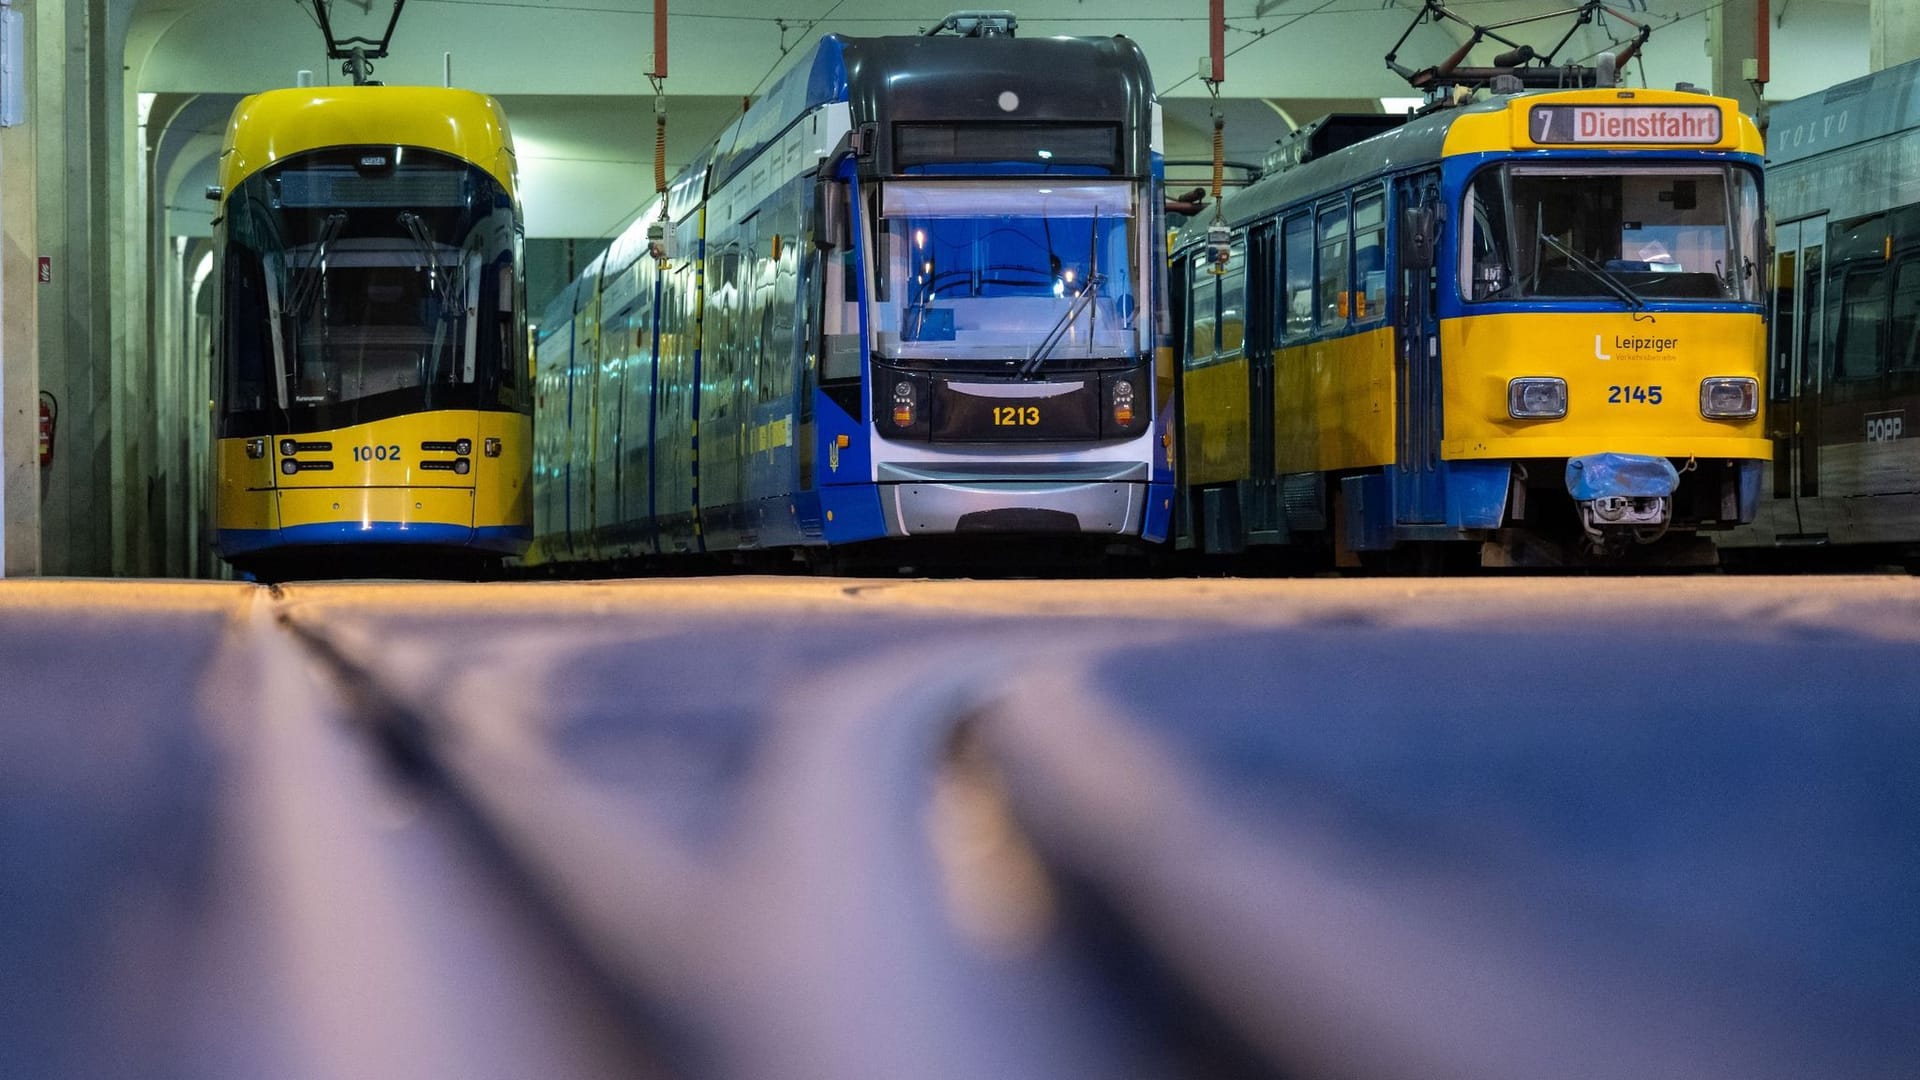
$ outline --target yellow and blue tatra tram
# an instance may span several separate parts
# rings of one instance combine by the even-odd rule
[[[1278,147],[1270,174],[1186,226],[1176,243],[1172,284],[1181,351],[1182,475],[1186,534],[1201,551],[1235,552],[1270,543],[1328,550],[1343,564],[1465,553],[1489,565],[1553,565],[1637,558],[1688,563],[1713,558],[1704,534],[1753,520],[1769,446],[1761,414],[1765,332],[1760,136],[1733,101],[1696,93],[1609,87],[1497,94],[1460,105],[1444,99],[1412,117],[1329,117]]]
[[[1045,549],[1163,538],[1171,505],[1170,361],[1163,312],[1166,261],[1159,109],[1142,52],[1127,38],[1018,38],[1008,16],[976,13],[947,20],[957,34],[866,38],[827,35],[689,167],[539,319],[535,561],[596,561],[717,552],[773,551],[780,561],[868,542],[911,562],[943,542],[962,556],[1007,551],[1008,538],[1047,536]]]
[[[353,86],[275,90],[243,99],[229,122],[222,154],[214,237],[220,295],[215,345],[216,551],[236,568],[274,576],[407,569],[458,572],[524,551],[530,539],[531,388],[524,314],[523,233],[512,144],[504,115],[492,99],[466,90]]]

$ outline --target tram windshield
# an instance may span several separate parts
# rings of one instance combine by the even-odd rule
[[[226,267],[227,399],[230,413],[277,409],[336,425],[374,419],[380,412],[477,406],[483,396],[511,405],[523,360],[513,204],[500,184],[481,170],[449,157],[413,149],[382,147],[310,154],[257,174],[238,186],[228,202]]]
[[[1551,165],[1510,165],[1483,170],[1473,181],[1468,196],[1468,235],[1462,245],[1462,289],[1471,301],[1541,298],[1620,298],[1634,304],[1647,300],[1760,302],[1764,253],[1757,181],[1751,170],[1736,167],[1687,165],[1599,166],[1583,161]]]
[[[935,180],[894,182],[882,189],[874,264],[874,349],[890,358],[962,361],[1029,359],[1052,337],[1043,361],[1070,367],[1077,361],[1135,357],[1143,350],[1146,276],[1140,271],[1145,225],[1135,185],[1120,181],[1038,177],[989,181]]]

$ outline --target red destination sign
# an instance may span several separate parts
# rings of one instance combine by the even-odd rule
[[[1676,145],[1710,145],[1722,141],[1722,111],[1712,105],[1541,105],[1530,110],[1529,133],[1536,144],[1626,143]]]

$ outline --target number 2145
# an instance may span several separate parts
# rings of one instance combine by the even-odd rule
[[[1640,403],[1658,405],[1663,401],[1662,387],[1658,385],[1642,386],[1625,386],[1615,385],[1608,388],[1609,392],[1607,400],[1609,404],[1625,404]]]

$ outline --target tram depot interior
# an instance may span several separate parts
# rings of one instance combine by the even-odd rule
[[[6,74],[0,111],[0,360],[4,360],[4,570],[6,575],[212,576],[224,572],[207,545],[206,335],[210,206],[200,193],[215,181],[222,125],[242,95],[292,84],[303,70],[321,85],[341,83],[340,63],[327,59],[307,5],[259,0],[5,0]],[[481,90],[503,103],[517,144],[527,234],[528,312],[537,313],[652,197],[656,103],[666,111],[666,173],[678,171],[810,42],[826,31],[865,35],[920,32],[946,15],[946,5],[885,0],[715,0],[671,5],[663,80],[652,86],[654,10],[642,0],[417,1],[409,6],[374,77],[391,84],[451,85]],[[1323,5],[1304,0],[1229,0],[1224,6],[1224,81],[1209,83],[1209,6],[1206,0],[1028,0],[1017,8],[1021,36],[1126,34],[1143,47],[1164,109],[1169,193],[1209,184],[1213,116],[1224,118],[1225,160],[1258,162],[1279,137],[1324,113],[1404,111],[1413,92],[1381,62],[1417,7],[1403,3]],[[1655,28],[1641,55],[1621,72],[1623,85],[1668,88],[1684,82],[1735,98],[1764,121],[1766,106],[1920,56],[1920,9],[1910,0],[1624,1],[1623,11]],[[1435,63],[1462,40],[1458,26],[1418,26],[1399,51],[1417,63]],[[378,34],[390,7],[378,0],[340,0],[330,8],[341,32]],[[1626,28],[1604,21],[1575,31],[1568,54],[1586,59],[1616,46]],[[1506,1],[1463,7],[1475,22],[1495,23],[1555,6]],[[59,410],[43,454],[40,403],[51,399]]]
[[[0,1078],[237,1077],[1369,1077],[1391,1080],[1920,1078],[1920,724],[1920,19],[1916,0],[1456,0],[1294,0],[1017,0],[1017,36],[946,34],[955,0],[0,0]],[[1502,27],[1596,84],[1527,83],[1475,27]],[[363,88],[322,38],[392,39]],[[1402,77],[1448,63],[1498,74],[1477,97]],[[1001,559],[951,574],[919,551]],[[1378,131],[1344,156],[1315,138]]]

